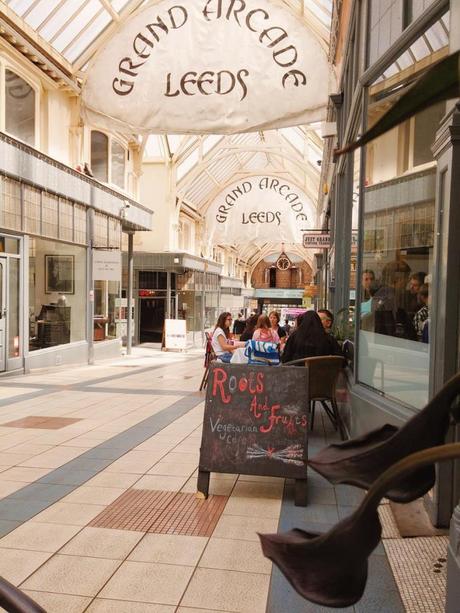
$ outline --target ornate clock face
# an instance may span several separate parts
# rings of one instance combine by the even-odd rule
[[[278,259],[276,265],[279,270],[287,270],[290,266],[291,265],[290,261],[287,256],[282,254]]]

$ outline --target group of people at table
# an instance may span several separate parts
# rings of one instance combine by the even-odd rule
[[[342,355],[341,347],[332,333],[333,314],[325,308],[317,311],[309,310],[297,317],[295,329],[291,332],[280,326],[280,316],[275,310],[268,315],[264,314],[253,314],[246,320],[243,332],[239,336],[231,334],[232,324],[232,315],[228,312],[221,313],[211,336],[211,344],[217,359],[223,362],[241,363],[245,362],[244,353],[247,341],[252,340],[273,343],[277,345],[280,352],[282,364],[308,357],[331,355]]]

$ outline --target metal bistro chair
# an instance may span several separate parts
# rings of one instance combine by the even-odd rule
[[[46,613],[45,609],[44,609],[18,588],[10,583],[2,577],[0,577],[0,607],[4,610],[10,613]]]
[[[339,374],[344,366],[344,358],[340,356],[319,356],[299,359],[283,364],[285,366],[300,364],[304,364],[308,371],[309,396],[310,408],[310,429],[313,430],[314,426],[315,408],[316,402],[320,402],[327,415],[335,429],[338,429],[342,440],[345,440],[346,436],[345,428],[339,412],[336,400],[336,384]]]
[[[212,335],[207,332],[205,333],[206,339],[205,352],[204,365],[205,371],[203,375],[199,389],[201,391],[206,388],[208,381],[210,363],[216,359],[216,355],[212,347]]]

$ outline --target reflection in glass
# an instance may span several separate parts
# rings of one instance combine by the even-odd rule
[[[103,133],[96,131],[91,131],[91,167],[94,177],[103,182],[108,182],[108,137]]]
[[[358,370],[359,381],[376,389],[388,396],[418,409],[428,401],[428,385],[431,295],[433,286],[432,269],[434,235],[436,166],[431,150],[440,121],[445,111],[445,104],[439,104],[407,121],[374,141],[366,149],[366,175],[364,181],[362,266],[360,284],[360,318]],[[368,90],[368,125],[372,125],[394,104],[407,85],[405,72],[401,71],[390,79],[383,75]]]
[[[7,132],[28,144],[35,145],[35,93],[33,89],[26,81],[10,70],[6,68],[5,73],[5,128]]]
[[[86,249],[73,245],[35,238],[31,238],[29,242],[29,351],[85,340],[86,336],[86,299]],[[50,274],[50,266],[55,264],[62,265],[61,271],[65,273],[63,278],[64,284],[55,283]],[[70,282],[74,293],[65,293],[69,288]]]
[[[102,341],[117,338],[117,334],[116,321],[120,319],[118,311],[120,307],[117,301],[120,297],[120,283],[117,281],[105,281],[99,280],[94,282],[94,341]]]
[[[125,166],[126,152],[124,148],[121,144],[116,141],[112,141],[111,154],[111,182],[122,189],[126,188],[125,187]]]
[[[20,278],[20,259],[9,258],[8,285],[9,283],[8,300],[8,334],[9,338],[8,347],[8,356],[11,358],[20,356],[19,327],[19,300]]]

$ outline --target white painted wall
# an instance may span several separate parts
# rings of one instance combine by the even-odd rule
[[[67,165],[72,165],[72,153],[70,150],[70,138],[71,116],[72,108],[69,96],[62,92],[57,90],[47,90],[43,96],[43,103],[42,108],[47,120],[44,127],[46,134],[46,139],[44,139],[44,146],[48,147],[46,152],[50,157],[54,158]]]
[[[171,251],[177,249],[177,236],[178,232],[177,219],[173,198],[168,197],[170,192],[170,170],[164,161],[146,161],[142,166],[142,175],[140,179],[140,202],[154,212],[152,232],[142,232],[134,234],[134,250],[144,252]]]

